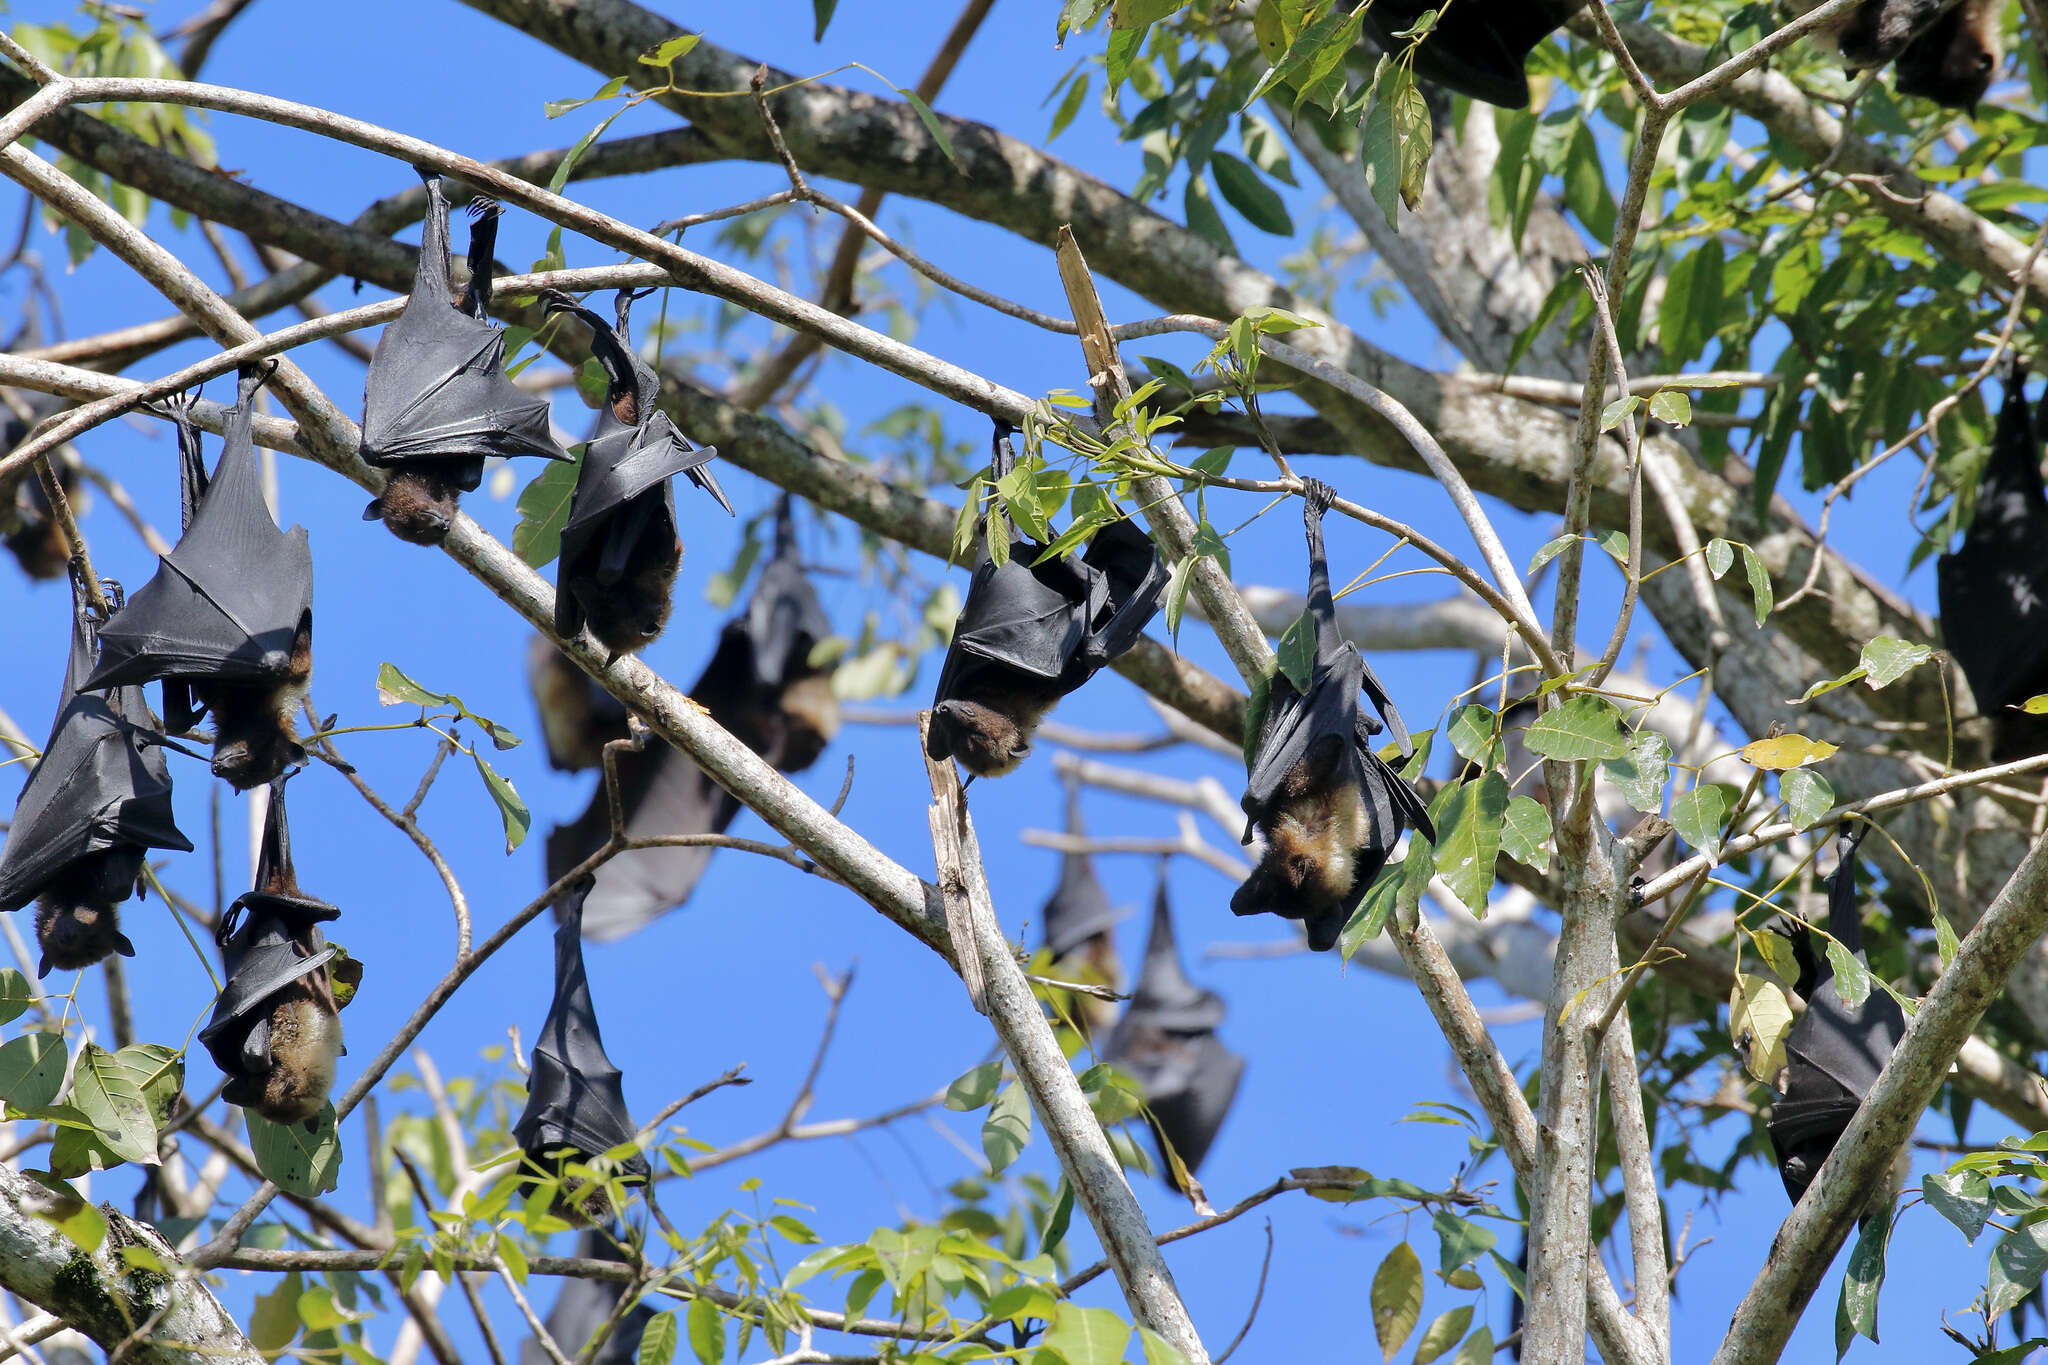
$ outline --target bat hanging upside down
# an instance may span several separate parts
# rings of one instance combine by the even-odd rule
[[[1864,70],[1894,64],[1899,94],[1923,97],[1950,108],[1974,110],[1988,90],[2003,57],[2001,25],[2005,0],[1866,0],[1839,19],[1822,25],[1815,39],[1838,52],[1848,70]],[[1794,0],[1793,10],[1801,15],[1817,7],[1821,0]]]

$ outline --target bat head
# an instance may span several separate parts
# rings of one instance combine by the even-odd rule
[[[936,761],[955,757],[973,776],[988,777],[1002,776],[1014,770],[1030,752],[1030,733],[1015,719],[996,707],[973,701],[957,699],[940,702],[933,708],[926,747],[928,756]]]
[[[42,954],[37,976],[46,977],[53,968],[66,971],[83,969],[116,952],[125,957],[135,957],[134,947],[120,930],[118,912],[113,902],[73,901],[48,894],[37,903],[36,931]]]
[[[1950,8],[1927,32],[1910,42],[1898,56],[1895,69],[1898,93],[1926,98],[1946,107],[1973,113],[1991,84],[2003,55],[1996,11],[2003,9],[1969,1]]]
[[[454,484],[431,466],[400,467],[392,472],[382,493],[364,508],[363,520],[381,520],[393,534],[409,543],[425,546],[439,545],[447,535],[459,505],[459,494]]]

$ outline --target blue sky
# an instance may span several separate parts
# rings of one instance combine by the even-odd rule
[[[742,1060],[758,1083],[707,1098],[685,1113],[692,1136],[719,1145],[773,1126],[805,1071],[825,1009],[812,966],[858,970],[811,1117],[866,1115],[931,1091],[982,1059],[991,1040],[945,966],[848,894],[773,862],[721,853],[686,910],[588,957],[599,1009],[635,1111],[643,1115]],[[1304,955],[1190,962],[1193,974],[1231,1002],[1223,1037],[1250,1059],[1237,1105],[1201,1175],[1219,1207],[1297,1166],[1345,1163],[1441,1189],[1465,1156],[1454,1130],[1400,1120],[1416,1101],[1463,1102],[1463,1087],[1424,1007],[1406,984]],[[208,78],[322,104],[486,159],[574,141],[591,112],[546,120],[542,101],[589,93],[599,78],[459,4],[365,0],[347,5],[257,4],[216,48]],[[383,660],[532,737],[522,627],[450,561],[359,521],[363,493],[316,468],[285,459],[279,474],[283,519],[309,527],[317,565],[316,704],[353,725],[400,718],[377,707],[373,678]],[[1172,1247],[1169,1258],[1205,1339],[1220,1346],[1243,1322],[1272,1219],[1273,1277],[1244,1359],[1371,1351],[1361,1301],[1375,1265],[1405,1230],[1430,1263],[1434,1242],[1421,1221],[1287,1196],[1233,1225]],[[426,862],[331,772],[316,767],[292,788],[296,854],[305,886],[345,910],[334,936],[367,962],[367,981],[344,1019],[355,1046],[344,1084],[444,971],[455,940],[447,902]],[[974,1170],[976,1122],[942,1113],[853,1139],[782,1148],[670,1188],[664,1203],[685,1229],[746,1200],[739,1181],[818,1207],[814,1224],[834,1242],[945,1208],[944,1185]],[[719,44],[800,73],[860,60],[902,86],[913,82],[954,15],[951,4],[844,1],[822,45],[803,0],[747,6],[656,5]],[[482,936],[538,892],[545,827],[582,809],[590,779],[550,774],[536,740],[500,760],[535,812],[535,837],[510,858],[475,777],[450,764],[421,817],[462,878]],[[1700,1247],[1678,1281],[1676,1359],[1705,1360],[1786,1210],[1774,1171],[1750,1165],[1741,1195],[1699,1208],[1681,1191],[1670,1210]],[[1050,119],[1040,100],[1094,37],[1052,47],[1053,4],[997,4],[937,106],[1037,141]],[[404,164],[225,115],[210,120],[221,160],[261,187],[343,219],[416,181]],[[859,760],[846,818],[896,859],[928,876],[924,783],[910,730],[850,727],[802,783],[829,801],[851,753]],[[549,944],[542,924],[493,960],[421,1039],[444,1073],[503,1072],[480,1053],[537,1028],[548,1000]],[[1903,1223],[1884,1300],[1887,1352],[1923,1358],[1938,1348],[1937,1311],[1966,1305],[1983,1262],[1924,1208]],[[1003,922],[1016,933],[1052,887],[1057,858],[995,833],[1060,820],[1049,743],[1019,774],[972,790]],[[946,267],[1051,312],[1064,308],[1049,253],[943,211],[892,199],[882,220]],[[0,704],[37,738],[48,726],[65,647],[66,594],[0,570]],[[915,343],[1028,393],[1080,386],[1076,348],[962,303],[930,308]],[[129,909],[140,1036],[175,1044],[210,1007],[208,979],[159,905]],[[674,621],[648,661],[685,686],[706,657],[724,614],[702,600],[706,580],[731,561],[736,525],[683,498],[685,562]],[[735,163],[575,187],[583,201],[641,224],[768,194],[782,183],[773,167]],[[1898,464],[1869,479],[1836,519],[1834,542],[1922,606],[1932,605],[1932,573],[1901,578],[1909,481]],[[85,447],[160,527],[175,526],[176,471],[167,430],[122,423],[93,432]],[[1223,944],[1284,944],[1287,927],[1228,915],[1229,883],[1184,861],[1170,882],[1190,958]],[[1307,469],[1457,547],[1470,543],[1434,485],[1352,461],[1316,460]],[[60,284],[73,336],[163,315],[165,306],[102,252]],[[1412,727],[1424,728],[1471,673],[1468,658],[1444,655],[1378,661]],[[819,390],[847,413],[856,451],[864,424],[921,394],[904,382],[835,358]],[[1303,570],[1292,515],[1260,521],[1232,542],[1241,579],[1299,587]],[[431,754],[428,735],[356,735],[344,752],[382,792],[403,797]],[[1376,319],[1354,289],[1339,310],[1376,343],[1423,364],[1453,359],[1410,308]],[[1126,186],[1139,163],[1089,109],[1053,147],[1060,156]],[[1135,689],[1105,673],[1058,718],[1105,732],[1152,727]],[[138,587],[155,565],[102,498],[86,523],[101,570]],[[1173,817],[1161,808],[1091,792],[1086,813],[1096,831],[1167,834]],[[1149,902],[1153,860],[1100,858],[1097,868],[1120,904]],[[1786,1359],[1826,1359],[1837,1278],[1832,1273]],[[353,412],[362,370],[329,347],[298,357]],[[177,760],[179,818],[202,843],[209,820],[205,769]],[[1334,571],[1341,583],[1387,547],[1349,524],[1332,528]],[[546,225],[515,212],[504,219],[499,258],[516,266],[541,254]],[[1158,772],[1243,780],[1228,761],[1197,751],[1133,760]],[[881,590],[856,578],[825,582],[827,608],[849,629]],[[1502,512],[1500,528],[1521,561],[1553,533],[1553,518]],[[242,805],[223,800],[229,896],[247,873]],[[1225,211],[1239,246],[1262,267],[1294,249]],[[157,211],[149,230],[218,280],[204,245]],[[808,524],[807,556],[851,562],[849,527]],[[774,490],[733,469],[720,474],[743,518],[769,505]],[[1586,619],[1605,625],[1619,593],[1613,573],[1596,561]],[[1187,1221],[1186,1202],[1148,1182],[1139,1193],[1159,1228]],[[190,895],[211,896],[204,854],[173,861],[167,877]],[[474,494],[466,504],[488,529],[509,538],[512,503]],[[1442,580],[1419,576],[1374,589],[1374,602],[1442,595]],[[1536,1029],[1525,1022],[1497,1030],[1511,1062],[1533,1062]],[[362,1207],[360,1129],[351,1123],[343,1205]],[[1180,644],[1205,667],[1230,672],[1211,640],[1191,625]],[[614,135],[672,126],[672,116],[648,106],[614,124]],[[946,415],[950,435],[979,444],[987,424],[964,410]],[[145,360],[136,373],[161,374],[204,352],[192,345]],[[1305,192],[1289,198],[1303,231],[1328,211]],[[264,1282],[231,1273],[225,1295],[240,1307]],[[12,11],[22,21],[64,16],[68,6],[28,3]],[[711,316],[706,302],[677,291],[670,316]],[[1114,320],[1157,310],[1110,289]],[[1492,1276],[1487,1318],[1504,1331],[1505,1292]],[[570,240],[571,264],[601,264],[610,254]],[[189,1086],[203,1094],[215,1076],[195,1050]],[[95,1194],[125,1201],[132,1178],[95,1181]],[[1121,931],[1134,960],[1146,928],[1140,912]],[[1041,1138],[1021,1168],[1053,1168]],[[342,281],[322,296],[335,307],[358,299]],[[902,704],[928,696],[933,658]],[[1468,1297],[1433,1293],[1424,1318]],[[62,243],[44,235],[40,250],[61,270]],[[1683,672],[1660,646],[1651,671]],[[830,243],[837,223],[797,224]],[[1083,1301],[1113,1302],[1104,1280]],[[857,71],[833,79],[878,88]],[[1482,985],[1482,1007],[1508,1003]]]

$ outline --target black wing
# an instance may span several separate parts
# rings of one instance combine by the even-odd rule
[[[1089,675],[1129,650],[1158,611],[1170,574],[1148,536],[1129,520],[1108,524],[1096,533],[1083,555],[1084,564],[1100,574],[1106,586],[1105,600],[1092,624],[1081,652]]]
[[[548,399],[522,391],[504,374],[505,346],[503,331],[458,309],[447,282],[448,210],[438,176],[425,176],[430,201],[414,285],[403,312],[380,336],[367,376],[361,454],[368,464],[389,467],[424,460],[473,460],[528,455],[564,460],[569,458],[550,432]],[[495,216],[486,215],[477,230],[486,235],[482,286],[473,290],[479,302],[488,294],[488,247],[495,234]]]
[[[1067,956],[1098,934],[1105,933],[1126,918],[1126,912],[1113,907],[1086,854],[1070,852],[1062,855],[1062,870],[1059,883],[1040,911],[1045,945],[1056,959]],[[1079,784],[1070,784],[1067,803],[1066,832],[1077,837],[1086,834],[1081,820]]]
[[[626,1286],[612,1282],[562,1277],[558,1296],[546,1319],[548,1334],[574,1361],[598,1329],[609,1321]],[[630,1308],[617,1324],[589,1365],[635,1365],[640,1339],[654,1312],[643,1301]],[[581,1258],[625,1262],[619,1246],[626,1239],[623,1227],[610,1230],[591,1228],[581,1233],[575,1253]],[[521,1345],[520,1365],[548,1365],[551,1359],[537,1340],[529,1339]]]
[[[96,647],[94,618],[74,577],[74,625],[62,707],[41,756],[29,773],[0,854],[0,909],[16,909],[34,899],[62,869],[94,853],[120,846],[192,851],[192,843],[175,827],[169,772],[139,685],[96,691],[79,691],[93,665]],[[118,604],[121,588],[111,580],[102,580],[103,590]]]
[[[294,637],[313,606],[313,566],[305,528],[280,531],[264,499],[252,438],[254,392],[261,382],[260,371],[245,368],[220,459],[191,523],[156,573],[101,630],[101,660],[85,685],[93,689],[169,677],[251,684],[283,678],[289,669]]]
[[[1586,0],[1464,0],[1471,10],[1461,14],[1455,5],[1415,50],[1414,75],[1477,100],[1512,109],[1527,108],[1531,97],[1525,67],[1530,52],[1581,8]],[[1398,57],[1406,50],[1407,41],[1392,36],[1411,27],[1426,9],[1443,9],[1438,0],[1377,0],[1363,14],[1364,30],[1381,50]]]
[[[832,635],[832,626],[803,568],[795,540],[789,499],[785,493],[778,504],[775,550],[762,572],[741,620],[751,655],[751,669],[754,682],[763,689],[778,689],[795,678],[816,671],[809,663],[812,649]]]
[[[622,1075],[605,1053],[587,982],[581,942],[583,903],[592,885],[587,878],[571,890],[556,933],[555,992],[549,1014],[535,1042],[531,1061],[528,1102],[512,1133],[524,1151],[537,1155],[565,1145],[595,1156],[632,1141],[638,1135],[623,1097]],[[621,1164],[625,1169],[644,1176],[648,1169],[644,1156],[636,1154]]]

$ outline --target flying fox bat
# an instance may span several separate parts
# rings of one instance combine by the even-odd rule
[[[39,478],[31,469],[0,483],[0,497],[13,501],[13,526],[0,539],[28,577],[45,582],[65,577],[72,550],[54,514]],[[18,397],[26,413],[17,412],[12,403],[0,404],[0,453],[11,453],[28,435],[34,425],[63,405],[55,396],[23,391]],[[74,461],[55,452],[50,456],[60,485],[76,512],[83,511],[77,489],[79,471]],[[0,526],[8,523],[0,516]]]
[[[285,779],[272,782],[254,887],[235,901],[216,929],[225,980],[210,1021],[198,1037],[228,1080],[223,1097],[278,1124],[313,1124],[328,1102],[339,1056],[345,1052],[330,968],[337,951],[326,943],[320,925],[339,918],[339,908],[302,892],[293,863],[285,802]]]
[[[540,716],[544,744],[551,768],[566,772],[594,769],[601,765],[603,744],[628,736],[627,708],[574,664],[545,637],[536,634],[528,647],[528,679]],[[550,875],[550,883],[560,878]]]
[[[209,480],[200,462],[198,436],[178,406],[171,409],[178,423],[186,520],[183,534],[156,573],[101,630],[102,655],[86,686],[93,689],[163,679],[165,724],[173,733],[184,733],[209,711],[215,724],[213,772],[242,791],[270,781],[306,757],[296,740],[291,712],[309,684],[312,668],[312,561],[304,527],[280,532],[264,500],[251,436],[254,392],[263,381],[259,369],[244,369],[218,465]]]
[[[611,1320],[625,1286],[611,1282],[564,1277],[557,1297],[545,1320],[548,1334],[573,1359],[581,1359],[581,1352],[598,1329]],[[636,1365],[641,1337],[655,1312],[644,1302],[639,1302],[622,1316],[588,1365]],[[591,1228],[579,1234],[576,1251],[578,1258],[626,1262],[621,1246],[626,1240],[625,1229],[616,1227],[610,1230]],[[520,1365],[550,1365],[550,1358],[538,1339],[529,1339],[521,1346]]]
[[[1188,981],[1181,966],[1162,869],[1146,952],[1132,999],[1105,1046],[1104,1059],[1130,1074],[1142,1087],[1169,1183],[1175,1183],[1169,1147],[1191,1175],[1200,1166],[1231,1106],[1242,1076],[1245,1061],[1222,1044],[1215,1032],[1227,1012],[1221,997]]]
[[[557,291],[542,294],[548,312],[571,312],[592,329],[592,349],[609,377],[608,390],[593,434],[585,445],[569,516],[561,535],[555,622],[558,634],[571,637],[587,623],[595,637],[615,656],[641,649],[659,635],[667,622],[681,552],[671,478],[684,472],[731,514],[733,509],[708,466],[717,449],[693,445],[659,408],[660,379],[629,344],[626,326],[634,293],[621,289],[616,298],[616,327]]]
[[[1799,925],[1791,936],[1800,967],[1798,987],[1808,1006],[1787,1037],[1787,1081],[1783,1096],[1774,1102],[1767,1127],[1787,1193],[1794,1203],[1802,1197],[1867,1095],[1906,1029],[1900,1005],[1882,988],[1873,988],[1861,1006],[1846,1005],[1836,990],[1833,964],[1813,951],[1809,934]],[[1861,962],[1864,956],[1860,912],[1855,887],[1857,848],[1866,827],[1837,837],[1838,862],[1829,883],[1828,934]]]
[[[1529,54],[1584,6],[1587,0],[1457,0],[1437,26],[1414,46],[1414,75],[1474,99],[1511,109],[1527,109],[1531,96],[1525,69]],[[1377,0],[1362,12],[1364,31],[1380,49],[1398,60],[1409,47],[1409,40],[1394,36],[1412,27],[1427,10],[1444,8],[1440,0]]]
[[[1128,913],[1111,905],[1086,853],[1062,853],[1062,872],[1057,886],[1040,911],[1045,946],[1052,956],[1054,974],[1072,980],[1074,972],[1091,983],[1121,989],[1124,977],[1112,930]],[[1115,1017],[1114,1003],[1083,995],[1074,996],[1074,1020],[1086,1034],[1109,1025]],[[1082,824],[1078,783],[1069,783],[1065,832],[1078,837],[1086,834]]]
[[[174,824],[169,773],[141,687],[133,684],[94,690],[86,686],[98,655],[99,634],[80,581],[74,575],[72,640],[59,714],[22,791],[0,858],[0,910],[15,910],[37,899],[36,932],[42,951],[39,974],[87,967],[114,952],[133,957],[135,950],[120,930],[117,905],[135,892],[148,848],[192,851],[193,846]],[[102,578],[101,589],[116,608],[123,599],[119,583]]]
[[[1321,523],[1336,495],[1326,483],[1307,481],[1304,516],[1310,563],[1308,608],[1315,626],[1316,650],[1307,691],[1298,693],[1284,672],[1276,671],[1241,804],[1248,817],[1246,843],[1256,828],[1265,845],[1258,864],[1232,898],[1231,909],[1240,916],[1266,912],[1303,921],[1310,949],[1323,952],[1335,944],[1349,916],[1408,826],[1435,838],[1427,810],[1413,788],[1372,751],[1371,737],[1382,728],[1358,704],[1363,688],[1404,754],[1412,751],[1405,725],[1374,672],[1338,629]]]
[[[1815,38],[1838,53],[1846,68],[1859,71],[1894,63],[1898,93],[1923,97],[1950,108],[1974,111],[1993,81],[2003,56],[2002,0],[1867,0],[1841,17],[1823,24]],[[1792,8],[1798,15],[1814,9],[1822,0],[1795,0]]]
[[[389,471],[386,488],[364,511],[364,520],[382,520],[395,535],[414,544],[433,545],[444,539],[458,509],[459,494],[479,487],[486,457],[538,456],[565,462],[570,458],[551,434],[548,399],[523,392],[504,374],[505,334],[487,321],[499,205],[486,197],[471,201],[470,282],[460,298],[452,296],[447,276],[449,212],[438,175],[423,174],[429,197],[418,272],[403,312],[379,337],[366,379],[361,455],[367,463]]]
[[[606,1181],[570,1167],[586,1168],[611,1150],[634,1141],[637,1134],[623,1096],[622,1075],[606,1055],[590,995],[582,950],[583,905],[593,881],[586,876],[565,892],[556,933],[555,988],[552,1006],[534,1045],[528,1079],[529,1099],[512,1133],[522,1149],[529,1188],[546,1180],[557,1181],[550,1211],[578,1228],[610,1222],[616,1214]],[[636,1152],[613,1167],[614,1178],[626,1183],[644,1183],[650,1171],[644,1155]]]
[[[1037,727],[1052,705],[1087,682],[1103,666],[1129,649],[1156,612],[1169,575],[1147,536],[1128,520],[1099,529],[1081,557],[1061,556],[1037,562],[1047,548],[1012,531],[1009,557],[999,566],[986,547],[974,573],[938,681],[925,748],[933,761],[956,758],[973,776],[1000,776],[1014,770],[1028,754]],[[1001,479],[1015,463],[1007,425],[997,424],[991,477]]]
[[[812,660],[818,646],[831,636],[831,625],[803,571],[786,498],[778,511],[777,545],[744,610],[725,625],[713,656],[690,691],[716,721],[779,770],[791,774],[810,767],[837,733],[840,709],[831,688],[831,667]],[[615,760],[628,835],[723,833],[742,806],[684,755],[660,740],[649,740],[642,750],[620,752]],[[714,850],[708,847],[638,849],[619,855],[600,868],[583,912],[586,937],[598,942],[620,938],[687,901]],[[559,663],[548,667],[546,695],[563,698],[562,713],[593,718],[574,726],[590,737],[574,747],[594,755],[605,739],[626,737],[623,708],[610,720],[609,696],[550,648]],[[610,802],[601,785],[578,821],[556,826],[548,838],[546,865],[550,883],[559,880],[606,841],[610,832]],[[588,688],[578,700],[562,667]]]
[[[2040,452],[2024,390],[2026,371],[2014,364],[2005,379],[2003,400],[1971,522],[1957,551],[1941,556],[1937,564],[1937,586],[1944,642],[1968,681],[1980,711],[1992,719],[1994,762],[2012,761],[2048,750],[2048,721],[2009,709],[2048,690],[2048,495],[2044,495]]]

